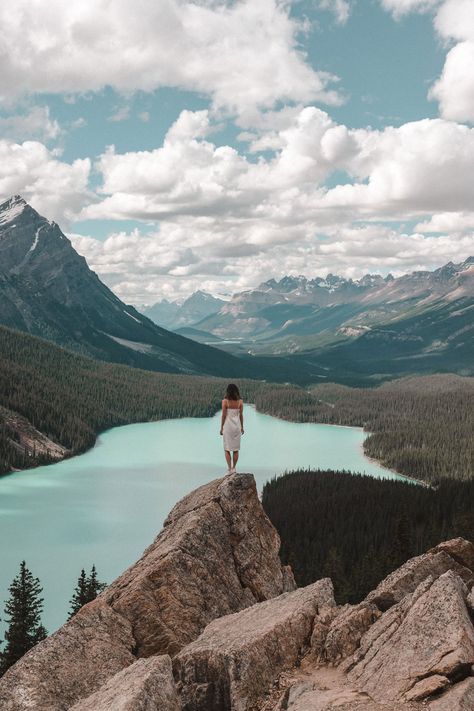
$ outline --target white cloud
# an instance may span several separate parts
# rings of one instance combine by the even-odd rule
[[[90,168],[90,159],[76,160],[71,164],[60,161],[53,151],[49,151],[43,144],[35,141],[29,141],[19,144],[0,139],[0,199],[3,200],[15,194],[20,194],[31,203],[33,207],[49,218],[64,223],[74,219],[81,208],[90,198],[88,183]]]
[[[412,12],[426,12],[434,8],[440,4],[441,0],[381,0],[381,3],[384,8],[389,11],[397,18],[401,17]]]
[[[322,9],[331,11],[335,16],[336,19],[339,24],[345,24],[349,17],[351,10],[351,6],[348,0],[319,0],[319,7]]]
[[[329,230],[324,240],[300,239],[298,243],[274,243],[246,250],[228,235],[227,226],[166,223],[157,235],[137,232],[112,234],[105,242],[78,235],[69,235],[77,251],[84,255],[94,270],[125,301],[137,304],[151,304],[164,297],[173,299],[188,295],[199,288],[215,293],[230,293],[253,287],[272,276],[281,277],[286,274],[303,274],[309,277],[324,276],[329,272],[341,274],[347,277],[357,278],[369,272],[380,273],[382,263],[384,275],[390,271],[396,275],[411,271],[437,267],[451,260],[461,261],[474,251],[474,233],[460,237],[449,236],[429,237],[418,233],[408,234],[399,233],[382,225],[370,225],[362,227],[339,227]],[[193,249],[192,244],[203,243],[205,248]],[[213,250],[222,240],[222,249],[219,253]]]
[[[252,161],[229,146],[217,146],[208,139],[211,129],[208,111],[183,112],[169,130],[162,147],[155,150],[117,154],[112,147],[98,160],[97,169],[103,174],[102,201],[86,208],[82,216],[89,218],[159,220],[171,220],[184,216],[242,220],[267,220],[276,224],[303,224],[308,220],[317,220],[319,224],[328,224],[341,219],[376,219],[392,216],[402,219],[442,211],[474,210],[474,129],[440,119],[419,121],[378,131],[366,129],[349,129],[332,121],[326,112],[308,106],[282,124],[287,127],[259,137],[260,148],[272,146],[275,156]],[[336,169],[348,173],[347,182],[327,190],[323,183]]]
[[[128,120],[130,117],[130,106],[123,106],[118,108],[106,119],[110,122],[122,122]]]
[[[57,139],[61,133],[61,128],[57,120],[51,118],[49,107],[45,106],[34,106],[24,113],[18,113],[8,116],[0,117],[0,133],[2,138],[17,139],[23,140],[31,138],[35,138],[47,141]]]
[[[378,131],[353,129],[334,123],[326,113],[311,106],[281,117],[280,130],[268,131],[275,155],[251,159],[228,146],[213,144],[208,111],[184,112],[170,129],[161,147],[154,150],[119,154],[112,148],[100,157],[96,168],[103,174],[102,200],[83,209],[82,218],[135,219],[148,223],[155,232],[113,235],[104,244],[84,240],[80,246],[95,268],[125,298],[126,294],[137,303],[155,299],[161,289],[186,293],[199,285],[219,291],[250,287],[267,276],[284,272],[314,274],[333,270],[352,276],[383,267],[396,270],[435,266],[456,256],[463,260],[473,249],[473,234],[444,234],[438,237],[427,236],[422,226],[433,213],[474,213],[474,129],[439,119],[419,121]],[[390,221],[421,220],[417,234],[402,234],[390,228]],[[324,183],[335,170],[347,175],[345,184],[328,189]],[[259,140],[265,145],[266,133],[262,127]]]
[[[441,115],[445,118],[460,121],[474,121],[474,0],[446,0],[440,8],[435,19],[435,26],[440,36],[448,40],[453,40],[458,43],[448,52],[441,76],[431,89],[429,96],[439,102]]]
[[[279,0],[242,0],[230,3],[223,0],[206,0],[198,3],[181,0],[141,0],[138,7],[135,0],[84,0],[78,3],[55,0],[18,0],[13,4],[0,4],[0,43],[2,47],[2,71],[0,75],[0,98],[11,100],[28,93],[49,92],[69,93],[95,91],[110,86],[121,92],[150,91],[162,86],[171,86],[202,93],[211,97],[214,108],[240,113],[253,110],[257,107],[269,108],[281,101],[324,101],[331,104],[341,100],[331,86],[334,77],[327,73],[312,70],[298,44],[298,37],[303,28],[299,22],[290,16],[290,3]]]
[[[468,231],[474,231],[474,212],[446,212],[434,214],[430,219],[417,224],[415,229],[419,232],[426,233],[462,233]]]
[[[383,6],[397,17],[412,12],[435,10],[433,18],[435,30],[446,44],[456,44],[448,50],[441,76],[429,90],[429,98],[439,102],[440,114],[445,119],[456,121],[474,122],[474,0],[381,0]]]

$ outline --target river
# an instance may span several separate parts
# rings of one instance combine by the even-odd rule
[[[94,448],[82,455],[51,465],[12,474],[0,479],[0,599],[0,618],[8,586],[18,571],[21,560],[25,559],[28,567],[41,580],[45,602],[43,622],[51,633],[65,621],[71,596],[81,569],[96,565],[101,580],[110,582],[141,555],[160,530],[164,519],[174,504],[189,491],[226,472],[221,439],[219,435],[220,413],[212,418],[188,418],[130,425],[109,430],[99,437]],[[238,470],[254,473],[259,490],[271,476],[296,468],[318,468],[345,469],[378,477],[403,478],[364,457],[362,446],[365,435],[361,429],[320,424],[291,423],[258,413],[247,405],[245,412],[246,433],[242,439],[242,452]]]

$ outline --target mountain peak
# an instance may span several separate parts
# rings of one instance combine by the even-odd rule
[[[0,226],[2,226],[10,223],[23,212],[28,205],[26,201],[19,195],[14,195],[6,201],[0,204]]]

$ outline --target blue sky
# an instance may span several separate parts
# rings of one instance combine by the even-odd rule
[[[185,296],[198,287],[217,293],[229,293],[287,273],[315,276],[333,272],[356,278],[367,272],[400,273],[465,258],[474,251],[474,128],[474,0],[228,0],[201,0],[197,4],[180,0],[85,0],[69,3],[19,0],[14,10],[0,9],[0,32],[5,48],[0,83],[0,199],[18,191],[44,214],[57,220],[96,272],[125,300],[138,304]]]

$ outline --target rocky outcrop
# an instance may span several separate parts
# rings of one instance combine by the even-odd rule
[[[115,581],[97,600],[83,608],[80,613],[44,642],[36,646],[0,679],[0,708],[4,711],[62,711],[100,688],[106,680],[141,657],[179,652],[183,646],[194,640],[213,619],[235,612],[295,588],[292,572],[282,567],[278,555],[279,537],[263,510],[258,498],[253,476],[243,474],[214,481],[194,491],[172,510],[161,533],[140,560]]]
[[[209,625],[198,639],[183,649],[174,660],[174,667],[183,706],[188,711],[220,711],[224,709],[247,709],[252,707],[270,688],[281,672],[295,666],[303,652],[308,649],[315,619],[320,607],[335,606],[332,584],[329,579],[323,579],[311,585],[258,604],[241,612],[216,620]]]
[[[110,678],[98,691],[72,707],[70,711],[180,711],[181,708],[173,678],[171,660],[168,654],[139,660]]]
[[[360,647],[345,667],[348,671],[348,678],[375,700],[388,702],[393,700],[408,701],[422,699],[442,690],[471,673],[471,667],[474,662],[474,629],[465,604],[467,588],[456,572],[448,571],[435,580],[430,576],[413,591],[379,618],[362,638]]]
[[[234,475],[210,483],[191,493],[173,508],[159,536],[136,564],[130,567],[98,599],[83,608],[70,622],[30,651],[0,679],[0,711],[331,711],[469,711],[474,710],[474,544],[460,538],[445,542],[407,562],[384,579],[360,604],[336,607],[329,578],[297,590],[290,570],[282,566],[278,558],[279,538],[260,505],[252,475]]]
[[[109,678],[136,660],[133,652],[135,644],[130,623],[112,610],[104,601],[98,600],[85,606],[63,627],[29,652],[0,679],[0,710],[5,711],[51,711],[67,709],[76,701],[96,690]]]

